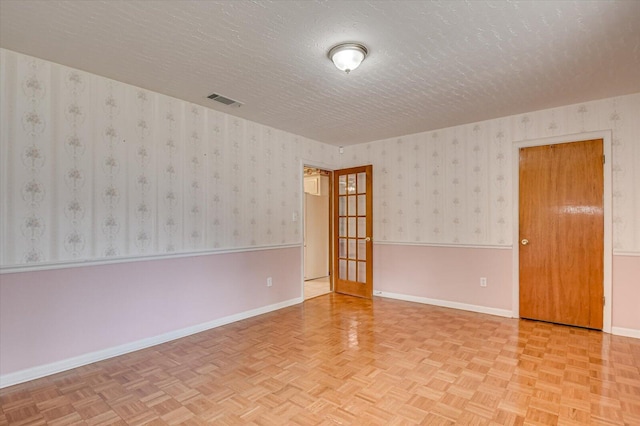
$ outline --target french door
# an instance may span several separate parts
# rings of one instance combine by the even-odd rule
[[[372,217],[372,165],[357,167],[334,171],[334,233],[333,237],[334,247],[334,286],[335,292],[370,299],[373,293],[373,251],[372,232],[373,228]]]

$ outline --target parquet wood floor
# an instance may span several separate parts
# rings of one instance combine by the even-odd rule
[[[333,294],[318,297],[292,307],[6,389],[0,391],[0,425],[80,425],[199,425],[203,424],[302,425],[360,424],[367,425],[449,425],[640,425],[640,341],[577,328],[491,316],[387,299],[365,300]]]

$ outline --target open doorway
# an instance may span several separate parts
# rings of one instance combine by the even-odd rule
[[[330,254],[331,242],[331,172],[317,168],[305,166],[304,171],[304,258],[304,300],[330,293],[332,289],[331,278],[331,258]]]

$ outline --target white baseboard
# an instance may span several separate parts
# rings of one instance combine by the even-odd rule
[[[488,307],[441,300],[403,294],[391,293],[375,290],[373,295],[376,296],[426,304],[469,311],[494,315],[503,317],[514,318],[512,311]],[[612,327],[611,334],[628,337],[636,338],[640,339],[640,330],[620,327]]]
[[[513,311],[482,306],[449,301],[428,298],[416,296],[378,291],[374,291],[374,296],[378,296],[388,298],[426,304],[475,312],[511,318],[513,317]]]
[[[612,327],[612,329],[611,333],[615,335],[630,337],[640,339],[640,330],[636,329],[632,329],[619,327]]]
[[[35,367],[0,376],[0,388],[3,388],[57,373],[103,360],[150,347],[238,321],[284,308],[303,302],[303,297],[293,299],[228,316],[204,323],[122,345],[89,353],[48,364]]]
[[[0,389],[82,366],[117,356],[143,349],[211,329],[301,303],[303,298],[300,297],[221,318],[205,323],[170,332],[122,345],[86,354],[56,362],[31,368],[0,376]],[[374,291],[375,296],[420,303],[512,318],[512,312],[508,310],[421,297],[380,291]],[[640,339],[640,330],[617,327],[612,327],[612,334]]]

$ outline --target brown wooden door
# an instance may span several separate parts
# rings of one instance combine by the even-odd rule
[[[604,186],[603,163],[603,140],[598,140],[585,141],[533,147],[520,149],[519,168],[519,281],[520,317],[598,329],[603,329],[603,283],[604,219],[603,198]]]
[[[371,299],[373,292],[372,261],[373,246],[372,239],[372,165],[364,166],[334,171],[334,250],[335,292]]]

